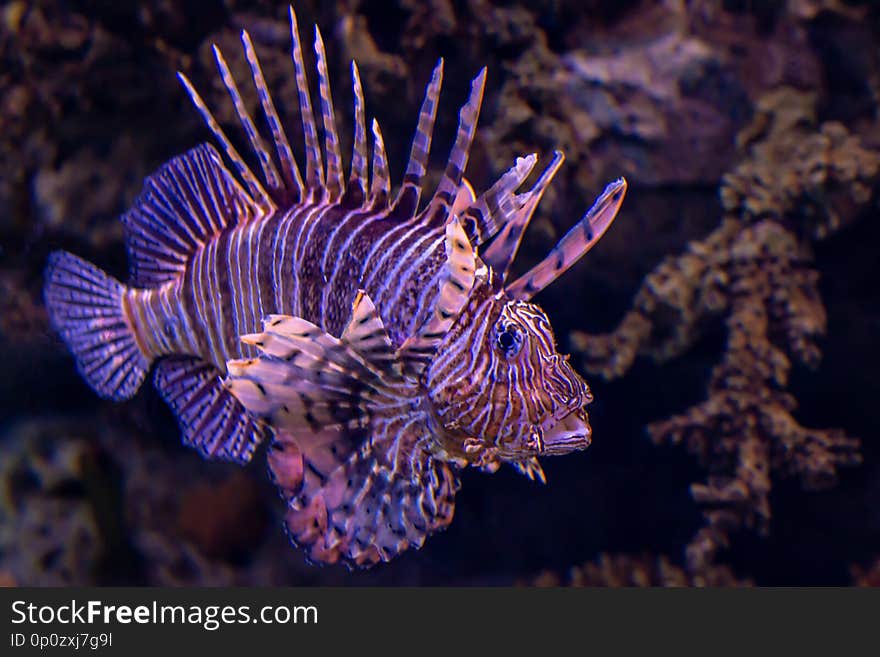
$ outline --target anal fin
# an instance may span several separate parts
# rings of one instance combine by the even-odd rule
[[[174,357],[161,361],[157,366],[154,381],[156,388],[177,416],[185,444],[198,450],[203,456],[243,463],[249,462],[256,448],[262,440],[265,432],[263,425],[249,414],[241,404],[224,388],[219,373],[215,367],[196,358]]]

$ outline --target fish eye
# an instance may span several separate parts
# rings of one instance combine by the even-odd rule
[[[520,332],[517,326],[513,324],[501,324],[497,327],[495,340],[498,348],[508,358],[514,357],[520,350],[523,340]]]

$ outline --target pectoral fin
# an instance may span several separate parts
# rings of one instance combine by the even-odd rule
[[[420,437],[401,421],[396,432],[389,432],[376,442],[368,432],[323,431],[300,439],[285,431],[278,432],[268,455],[270,470],[288,505],[284,523],[291,541],[297,546],[306,549],[309,560],[326,563],[342,562],[350,566],[367,567],[390,559],[409,548],[420,548],[429,534],[444,528],[451,522],[454,510],[454,496],[459,487],[458,479],[447,464],[437,461],[416,445]]]
[[[448,465],[435,460],[425,449],[428,436],[424,412],[419,409],[416,385],[401,377],[401,363],[374,305],[364,293],[358,294],[353,305],[352,318],[339,339],[300,318],[273,315],[264,321],[264,332],[241,338],[261,350],[257,359],[229,362],[226,388],[254,415],[264,418],[276,431],[268,459],[272,475],[288,505],[285,523],[292,542],[304,548],[312,561],[367,566],[389,559],[409,547],[422,545],[426,536],[450,523],[458,481]]]
[[[228,361],[228,375],[225,385],[253,415],[264,418],[275,427],[292,431],[366,427],[379,406],[387,414],[403,411],[408,403],[400,375],[401,367],[378,313],[367,295],[359,292],[353,305],[352,317],[340,339],[328,334],[312,323],[297,317],[273,315],[263,320],[263,333],[241,336],[242,341],[257,347],[261,354],[255,359]]]

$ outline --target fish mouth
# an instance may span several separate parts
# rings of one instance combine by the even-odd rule
[[[591,443],[592,432],[587,412],[582,408],[552,422],[547,426],[542,427],[542,438],[543,446],[542,453],[548,455],[559,455],[586,449]]]

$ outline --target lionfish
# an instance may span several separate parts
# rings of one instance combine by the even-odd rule
[[[293,544],[305,550],[308,561],[365,566],[388,560],[451,523],[461,467],[476,466],[491,472],[508,462],[530,477],[545,479],[537,458],[585,449],[592,439],[585,406],[593,399],[589,387],[557,350],[551,325],[543,310],[529,301],[594,246],[615,218],[627,188],[623,178],[609,184],[590,210],[541,263],[509,283],[508,275],[530,217],[564,158],[559,151],[528,192],[516,193],[537,164],[536,154],[521,158],[478,198],[463,176],[483,96],[486,68],[473,80],[442,179],[428,202],[420,203],[443,73],[442,58],[428,83],[402,184],[392,197],[388,160],[378,122],[372,121],[372,165],[369,173],[364,97],[357,66],[353,61],[354,133],[349,175],[345,181],[323,40],[316,26],[314,42],[323,137],[320,144],[295,13],[291,7],[292,59],[305,144],[305,176],[300,173],[247,31],[242,32],[243,47],[271,139],[272,151],[255,125],[220,49],[213,47],[218,69],[263,174],[259,178],[247,165],[186,76],[177,74],[223,151],[232,172],[214,146],[205,143],[169,161],[147,179],[140,197],[122,218],[130,264],[128,286],[74,255],[58,251],[49,256],[44,294],[52,323],[76,358],[77,369],[99,396],[117,401],[132,398],[155,362],[154,385],[178,418],[183,441],[206,457],[246,463],[267,437],[269,471],[287,504],[284,526]]]

